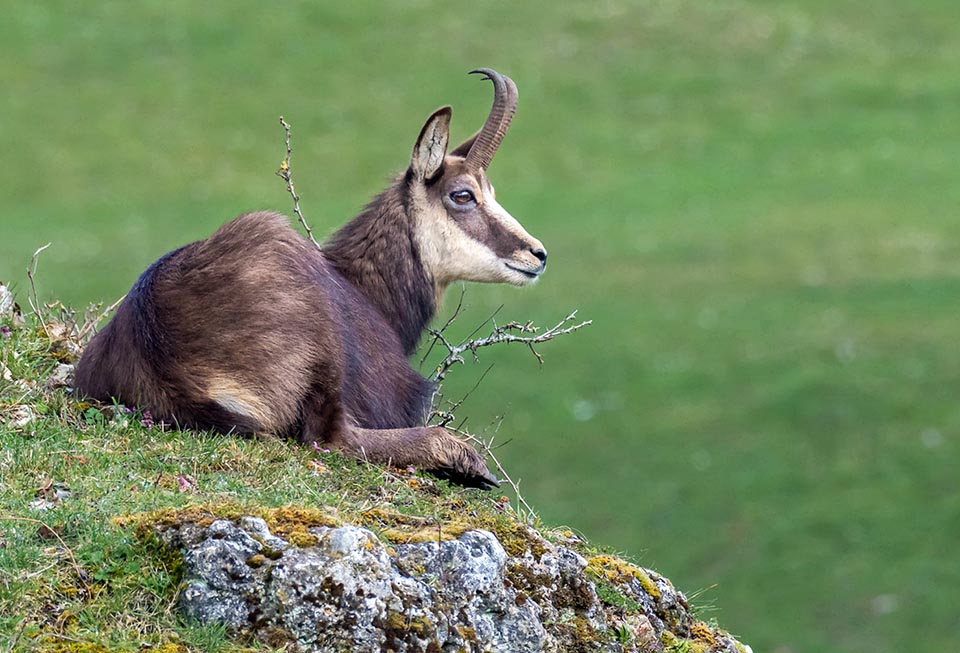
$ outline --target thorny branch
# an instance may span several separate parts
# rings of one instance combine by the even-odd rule
[[[290,124],[286,122],[283,116],[280,116],[280,123],[284,130],[285,134],[285,139],[286,153],[280,167],[275,174],[286,182],[287,189],[293,200],[294,204],[294,211],[301,225],[302,225],[311,241],[317,249],[321,249],[320,245],[314,237],[312,230],[301,211],[300,204],[300,198],[296,191],[292,176],[291,159],[292,154],[291,137],[291,129]]]
[[[456,345],[452,344],[444,335],[444,331],[450,322],[441,330],[429,329],[430,334],[447,349],[448,354],[437,366],[432,376],[434,382],[442,382],[450,368],[457,364],[465,363],[463,356],[468,350],[472,355],[475,362],[479,362],[478,349],[503,343],[518,343],[526,345],[542,366],[543,360],[535,346],[592,324],[592,319],[573,324],[578,312],[575,310],[554,326],[538,334],[539,329],[530,321],[523,323],[512,321],[503,325],[498,325],[493,320],[493,329],[489,336],[469,340]],[[517,334],[537,334],[537,335],[519,335]]]

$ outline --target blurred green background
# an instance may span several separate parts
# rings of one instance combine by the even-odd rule
[[[542,347],[543,368],[522,348],[483,353],[483,365],[456,371],[447,393],[466,392],[490,361],[496,365],[460,413],[482,434],[502,416],[499,456],[548,523],[568,524],[668,574],[703,610],[760,652],[960,650],[960,520],[957,296],[960,292],[960,4],[954,1],[840,0],[344,3],[162,0],[154,2],[7,2],[0,28],[0,279],[16,282],[25,301],[25,269],[35,248],[52,240],[39,265],[40,296],[79,305],[119,297],[153,259],[247,209],[292,207],[275,170],[282,156],[281,112],[294,125],[294,175],[314,230],[325,235],[353,214],[404,165],[423,120],[437,105],[453,103],[455,139],[478,129],[490,105],[491,87],[464,73],[488,65],[514,77],[522,97],[517,119],[490,171],[500,202],[551,250],[549,273],[531,290],[470,286],[459,328],[465,334],[502,303],[501,317],[551,323],[575,308],[596,323],[586,331]]]

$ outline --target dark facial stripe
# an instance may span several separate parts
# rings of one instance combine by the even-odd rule
[[[487,211],[484,207],[480,206],[466,216],[455,216],[455,222],[468,236],[492,250],[499,258],[510,258],[516,251],[528,249],[529,245],[519,236],[502,223],[498,218]]]

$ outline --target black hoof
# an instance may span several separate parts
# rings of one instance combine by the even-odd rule
[[[433,475],[440,479],[449,481],[460,486],[485,490],[489,490],[500,487],[500,483],[493,475],[488,473],[483,475],[466,474],[458,470],[451,468],[444,467],[435,469],[427,470]]]

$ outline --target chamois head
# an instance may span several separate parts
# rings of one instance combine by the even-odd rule
[[[547,253],[540,241],[529,234],[496,200],[496,194],[487,177],[487,169],[510,124],[516,109],[518,96],[516,87],[512,80],[490,69],[474,70],[493,82],[495,95],[491,111],[482,129],[469,139],[448,153],[449,130],[452,111],[449,106],[438,109],[428,118],[415,144],[407,176],[416,220],[415,232],[424,266],[440,290],[456,280],[522,285],[533,283],[545,269]]]

